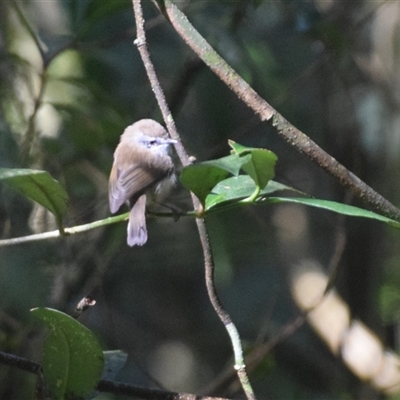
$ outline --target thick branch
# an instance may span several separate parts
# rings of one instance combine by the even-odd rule
[[[280,135],[300,152],[308,157],[336,179],[343,186],[349,189],[358,197],[363,200],[379,213],[400,221],[400,210],[342,165],[322,149],[306,135],[295,127],[282,116],[245,82],[206,41],[171,0],[164,0],[165,12],[168,19],[178,33],[188,45],[206,64],[232,91],[264,121],[271,121]]]

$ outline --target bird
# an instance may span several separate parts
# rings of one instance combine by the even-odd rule
[[[111,213],[116,213],[126,202],[130,210],[127,231],[127,245],[132,246],[142,246],[147,242],[148,236],[146,224],[146,206],[161,202],[169,193],[176,181],[174,164],[169,153],[169,147],[177,141],[170,139],[166,130],[161,124],[151,119],[142,119],[127,127],[121,136],[120,141],[114,153],[114,158],[109,180],[109,205]]]

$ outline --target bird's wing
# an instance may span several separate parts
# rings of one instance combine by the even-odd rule
[[[137,198],[141,195],[151,186],[155,183],[164,178],[165,174],[159,170],[149,169],[142,165],[132,165],[123,170],[114,166],[111,173],[112,179],[110,179],[109,190],[109,203],[111,212],[114,213],[121,207],[121,205],[133,198]]]

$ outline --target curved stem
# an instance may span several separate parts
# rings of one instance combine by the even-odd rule
[[[214,263],[210,244],[204,219],[198,218],[196,221],[204,256],[205,274],[206,286],[210,301],[216,313],[225,326],[230,338],[234,352],[235,362],[235,367],[240,382],[248,400],[253,400],[255,397],[246,372],[243,357],[242,347],[239,334],[229,315],[222,305],[218,297],[214,280]],[[190,160],[181,142],[171,113],[168,106],[162,89],[154,69],[147,47],[144,25],[144,19],[140,0],[133,0],[133,8],[136,22],[137,34],[137,39],[133,42],[137,46],[143,61],[149,80],[165,122],[172,138],[178,141],[176,148],[179,157],[183,165],[186,166],[190,164]],[[201,213],[201,205],[198,199],[192,194],[194,209]]]

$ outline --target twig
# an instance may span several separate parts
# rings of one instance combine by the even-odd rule
[[[110,217],[90,223],[68,228],[64,228],[63,235],[61,235],[59,230],[52,231],[36,234],[14,238],[0,240],[0,247],[13,245],[43,240],[59,238],[59,237],[66,236],[88,231],[94,229],[111,224],[119,222],[124,221],[128,218],[128,213],[123,213],[125,214],[118,215],[114,217]],[[174,216],[171,213],[170,216]]]
[[[80,300],[71,314],[73,318],[77,318],[85,311],[96,304],[96,300],[91,297],[92,296],[87,295]]]
[[[46,51],[47,51],[46,47],[40,39],[34,29],[30,24],[16,1],[14,1],[11,3],[21,23],[25,28],[35,43],[36,47],[39,52],[43,62],[46,56]]]
[[[165,10],[167,17],[177,32],[187,44],[232,91],[264,121],[271,121],[280,135],[300,152],[308,157],[338,181],[343,186],[349,189],[358,197],[363,200],[381,214],[400,221],[400,210],[346,168],[322,149],[306,135],[290,123],[268,103],[245,81],[239,76],[199,33],[188,20],[186,16],[179,10],[171,0],[164,0]]]
[[[28,163],[29,156],[33,146],[36,138],[35,121],[36,116],[40,107],[41,106],[47,80],[47,73],[46,69],[43,69],[40,74],[39,91],[34,101],[34,105],[33,110],[28,120],[28,125],[26,130],[23,136],[23,140],[21,145],[20,156],[21,163],[24,165]]]
[[[8,353],[2,352],[0,350],[0,363],[10,366],[15,367],[19,369],[30,373],[37,374],[41,367],[40,364],[36,363],[25,358],[13,355]]]
[[[220,319],[223,323],[230,337],[234,351],[235,363],[235,369],[242,387],[245,392],[248,399],[255,399],[255,397],[246,372],[246,367],[244,361],[240,338],[238,332],[229,315],[224,309],[217,295],[214,283],[214,265],[211,252],[205,225],[203,220],[197,219],[196,220],[203,249],[206,248],[208,251],[204,253],[205,263],[206,285],[209,296],[213,307]]]
[[[204,256],[206,288],[212,305],[219,318],[223,323],[229,335],[233,348],[235,360],[235,367],[239,380],[248,400],[255,399],[254,393],[249,381],[244,364],[242,347],[239,334],[229,315],[224,309],[218,297],[214,282],[214,264],[205,223],[204,219],[198,217],[196,221]],[[191,162],[181,142],[171,113],[168,106],[163,92],[151,61],[147,47],[142,8],[140,0],[133,0],[133,8],[136,22],[137,34],[137,39],[133,42],[138,48],[152,88],[163,116],[165,122],[172,138],[178,141],[177,146],[177,153],[183,165],[186,166]],[[198,199],[192,194],[193,207],[201,213],[201,205]]]
[[[107,380],[100,380],[96,388],[98,391],[130,396],[147,400],[224,400],[228,400],[223,398],[204,396],[199,396],[194,394],[173,392],[143,388],[129,384],[120,383]],[[38,375],[41,370],[41,365],[28,359],[3,352],[0,352],[0,363],[11,366],[30,373]]]
[[[133,0],[133,4],[135,16],[137,32],[137,37],[134,42],[137,47],[140,54],[149,79],[150,83],[168,130],[172,138],[177,141],[175,147],[182,164],[185,166],[190,164],[189,158],[181,142],[180,137],[176,129],[175,123],[166,101],[165,96],[158,79],[147,48],[144,26],[144,21],[140,1]]]
[[[216,400],[228,400],[223,398],[218,397],[200,396],[194,394],[186,393],[169,392],[157,389],[149,389],[121,383],[116,383],[111,381],[101,380],[98,385],[97,388],[99,391],[131,396],[135,398],[139,398],[147,400]]]
[[[336,235],[334,250],[332,254],[327,268],[330,273],[324,292],[319,302],[309,309],[305,310],[300,310],[300,313],[282,326],[276,334],[274,334],[270,340],[264,342],[267,331],[263,332],[262,336],[257,339],[251,349],[246,356],[246,366],[249,373],[255,370],[258,365],[262,362],[273,349],[275,347],[287,339],[297,331],[304,323],[307,319],[309,313],[313,311],[329,294],[335,280],[339,265],[345,246],[346,236],[344,226],[344,216],[340,215],[337,222],[335,237]],[[208,393],[217,393],[222,387],[226,387],[231,382],[234,375],[229,368],[225,368],[216,378],[213,382],[203,388],[203,392]],[[350,196],[347,194],[345,203],[347,204]],[[265,222],[256,221],[263,226]],[[228,393],[232,393],[231,389]]]

